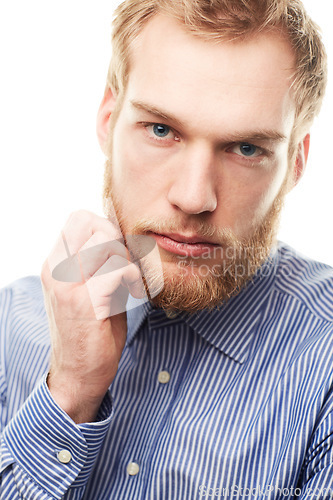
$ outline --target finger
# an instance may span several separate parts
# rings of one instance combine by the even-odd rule
[[[114,255],[119,255],[128,263],[130,256],[124,244],[118,240],[108,240],[108,235],[98,230],[83,246],[78,253],[78,259],[80,263],[82,276],[85,281],[92,277],[94,275],[107,263],[108,259]],[[107,267],[103,267],[104,270],[99,272],[99,274],[106,273],[112,271],[113,269],[108,270]]]
[[[108,220],[86,211],[81,210],[72,214],[67,221],[52,250],[48,258],[48,262],[51,273],[61,263],[67,259],[73,258],[75,260],[74,256],[81,247],[97,232],[101,232],[107,235],[105,241],[111,241],[122,238],[120,228],[111,224]],[[75,263],[68,261],[67,263],[73,271]],[[71,281],[75,281],[76,274]]]
[[[113,255],[106,262],[89,281],[99,282],[99,294],[105,297],[110,296],[119,286],[126,287],[129,292],[132,295],[137,298],[143,298],[145,295],[145,290],[140,269],[137,265],[118,255]]]
[[[97,319],[103,319],[126,311],[126,305],[129,292],[135,297],[148,299],[145,292],[140,270],[135,264],[129,262],[118,255],[113,255],[86,284],[95,313]]]
[[[113,240],[122,238],[122,234],[119,225],[115,225],[106,219],[84,210],[80,210],[72,213],[65,225],[62,232],[63,238],[66,242],[69,252],[71,255],[79,251],[82,246],[90,239],[93,234],[99,231],[105,233],[110,241]]]

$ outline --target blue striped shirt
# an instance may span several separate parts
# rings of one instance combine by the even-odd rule
[[[266,498],[275,499],[298,498],[333,498],[333,269],[296,254],[291,248],[281,244],[244,290],[220,309],[193,314],[181,313],[173,318],[147,304],[128,311],[128,337],[116,377],[104,399],[96,422],[76,425],[53,401],[46,384],[50,350],[48,326],[39,278],[25,278],[4,289],[0,296],[0,391],[1,413],[1,499],[47,500],[51,499],[92,500],[122,499],[179,500],[207,498]],[[68,462],[58,459],[61,449],[69,456]]]

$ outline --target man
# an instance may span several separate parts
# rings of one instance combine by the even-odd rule
[[[326,80],[325,53],[317,30],[298,0],[173,1],[127,0],[118,8],[113,33],[113,54],[106,91],[98,115],[98,137],[107,157],[104,194],[107,219],[83,211],[71,215],[42,270],[42,289],[38,279],[23,279],[1,293],[1,374],[2,426],[1,499],[108,499],[112,498],[191,499],[206,497],[332,498],[333,490],[332,268],[297,255],[291,248],[275,242],[278,217],[285,194],[298,182],[305,168],[309,147],[309,128],[321,105]]]

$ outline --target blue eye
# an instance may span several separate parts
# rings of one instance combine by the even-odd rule
[[[241,158],[246,159],[254,159],[261,156],[265,155],[265,151],[261,148],[250,143],[244,142],[240,143],[239,143],[232,146],[229,151],[236,154],[237,155]]]
[[[165,137],[170,133],[170,129],[168,126],[160,124],[157,124],[153,125],[153,132],[156,136],[161,137]]]
[[[155,145],[162,146],[172,146],[174,142],[180,142],[180,138],[177,134],[171,127],[164,124],[158,123],[154,123],[140,122],[146,130],[148,134],[150,140],[153,140]]]
[[[258,148],[255,146],[251,144],[247,143],[241,143],[239,147],[240,151],[243,155],[248,157],[255,156],[258,152]]]

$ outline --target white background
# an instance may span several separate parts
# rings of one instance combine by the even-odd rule
[[[85,208],[103,216],[101,199],[104,164],[104,158],[99,148],[95,132],[96,113],[103,94],[110,53],[110,28],[113,11],[118,2],[114,0],[59,0],[52,2],[45,0],[12,0],[2,3],[0,10],[0,135],[0,287],[24,275],[39,274],[40,269],[69,213],[79,208]],[[313,128],[311,150],[307,171],[299,186],[289,195],[281,225],[280,238],[292,245],[305,254],[333,265],[332,209],[333,155],[331,114],[333,110],[333,79],[332,75],[321,116],[317,119]],[[330,0],[305,0],[305,5],[322,29],[330,60],[333,59],[333,35],[329,11]]]

